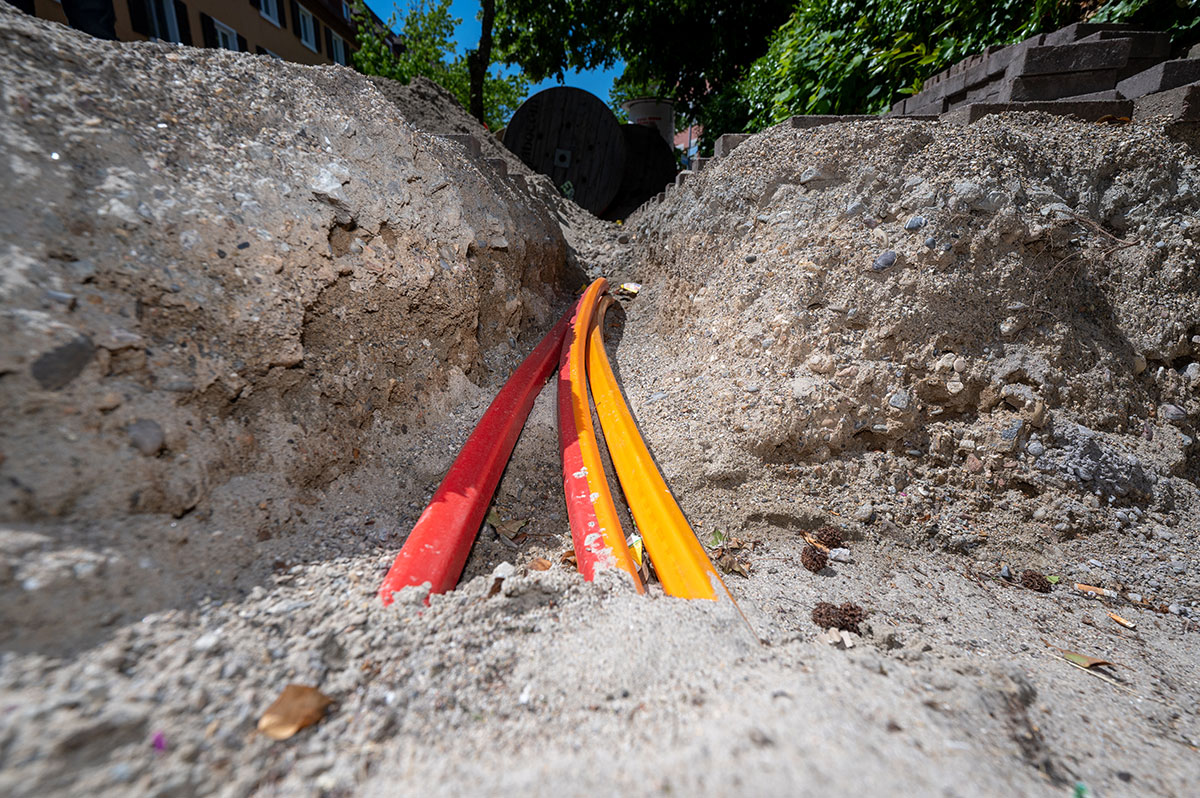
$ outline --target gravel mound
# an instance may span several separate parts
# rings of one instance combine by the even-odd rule
[[[1035,117],[993,117],[968,128],[888,121],[758,135],[622,227],[597,221],[510,161],[509,179],[432,134],[472,131],[490,156],[509,158],[439,88],[368,81],[343,68],[306,68],[224,51],[97,42],[0,6],[0,184],[0,795],[228,796],[695,794],[1064,796],[1080,781],[1097,795],[1187,794],[1200,779],[1196,649],[1197,391],[1196,155],[1149,125],[1095,126]],[[572,287],[595,273],[644,283],[607,316],[614,364],[651,449],[702,541],[738,553],[726,582],[739,603],[687,602],[581,580],[569,563],[552,390],[539,397],[493,502],[507,532],[484,524],[458,590],[429,600],[410,590],[385,609],[374,594],[396,550],[501,382],[566,305]],[[316,687],[333,702],[320,722],[281,742],[256,732],[259,717],[290,683]],[[1049,645],[1120,663],[1110,684],[1074,669]],[[833,546],[819,574],[803,569],[805,532]],[[836,609],[843,633],[823,634],[812,615],[823,604]],[[1019,587],[1024,571],[1045,573],[1049,594]],[[1083,595],[1073,580],[1109,591]]]
[[[645,428],[681,461],[702,464],[681,475],[685,493],[759,480],[802,487],[848,518],[900,527],[902,537],[933,540],[987,560],[1045,556],[1049,547],[1104,531],[1088,545],[1063,549],[1164,602],[1192,603],[1200,597],[1197,575],[1151,586],[1141,558],[1168,558],[1154,540],[1157,528],[1195,529],[1200,511],[1200,216],[1200,162],[1195,151],[1150,125],[1096,125],[1033,115],[1008,115],[967,126],[891,121],[835,125],[803,131],[780,127],[753,138],[631,221],[644,260],[637,275],[654,291],[630,328],[630,348],[655,347],[658,354],[628,371],[652,401],[645,409]]]

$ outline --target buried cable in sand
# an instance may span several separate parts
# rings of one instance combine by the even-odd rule
[[[600,277],[589,286],[579,301],[571,328],[563,341],[558,374],[558,407],[560,443],[566,504],[578,569],[586,580],[593,581],[599,569],[614,567],[626,572],[639,593],[644,590],[618,518],[603,466],[592,422],[586,377],[586,342],[597,302],[607,287],[607,281]]]
[[[653,461],[622,395],[604,348],[602,327],[604,314],[612,300],[606,300],[590,324],[587,354],[587,369],[593,397],[612,461],[631,511],[660,582],[668,595],[685,598],[716,599],[719,588],[732,599]]]
[[[379,590],[379,595],[384,604],[392,604],[394,593],[406,587],[430,583],[433,594],[452,590],[456,585],[501,476],[535,400],[557,364],[562,341],[574,312],[573,308],[565,314],[512,374],[490,405],[456,458],[395,559]]]

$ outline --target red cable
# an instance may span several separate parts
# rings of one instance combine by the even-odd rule
[[[564,337],[575,311],[573,306],[555,325],[510,377],[490,405],[453,463],[395,559],[378,592],[385,605],[392,603],[393,593],[405,587],[431,583],[431,594],[452,590],[456,585],[501,476],[536,397],[557,366]]]

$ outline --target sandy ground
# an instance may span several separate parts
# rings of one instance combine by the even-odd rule
[[[0,480],[0,793],[7,795],[291,796],[296,795],[1033,795],[1190,796],[1200,776],[1197,662],[1200,370],[1199,161],[1195,150],[1156,125],[1097,126],[1039,117],[993,117],[972,127],[894,122],[763,133],[621,227],[591,219],[512,165],[507,180],[430,134],[479,130],[436,90],[374,85],[350,73],[206,51],[95,43],[0,7],[6,176],[3,206]],[[528,519],[515,541],[485,525],[456,592],[382,607],[374,591],[445,469],[505,377],[591,272],[644,286],[610,315],[609,352],[651,450],[703,543],[723,543],[750,575],[724,574],[738,605],[632,595],[617,582],[584,583],[568,564],[552,386],[540,395],[494,500],[502,519]],[[288,683],[314,686],[334,700],[322,721],[281,742],[256,732],[259,717]],[[849,558],[813,574],[800,565],[804,534],[832,523],[848,536]],[[810,618],[819,601],[859,603],[868,613],[857,634],[827,635]],[[1115,663],[1091,673],[1061,658],[1062,648]],[[1025,568],[1058,578],[1047,594],[1020,586]],[[275,111],[263,124],[234,111],[250,102]],[[194,123],[157,131],[164,106]],[[1070,588],[1077,580],[1113,591],[1099,599]]]

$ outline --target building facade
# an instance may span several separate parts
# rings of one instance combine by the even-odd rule
[[[302,64],[350,64],[355,40],[355,25],[352,18],[353,3],[342,0],[114,0],[117,38],[123,41],[154,39],[188,45],[262,54]],[[59,0],[34,0],[36,16],[66,24],[67,20]],[[402,47],[394,34],[389,34],[389,43],[395,48]],[[371,12],[374,24],[385,30],[383,22]]]

